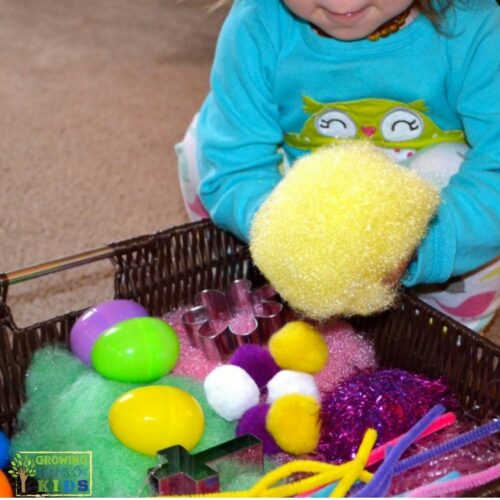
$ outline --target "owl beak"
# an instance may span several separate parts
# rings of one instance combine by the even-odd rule
[[[377,129],[375,128],[377,127],[362,127],[361,130],[362,132],[365,136],[370,137],[374,135]]]

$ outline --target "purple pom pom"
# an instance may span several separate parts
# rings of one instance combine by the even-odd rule
[[[448,407],[456,407],[457,403],[449,394],[449,387],[441,380],[431,380],[423,376],[396,369],[364,372],[352,377],[341,383],[330,393],[323,397],[321,409],[321,437],[318,451],[327,462],[340,463],[353,459],[367,428],[374,428],[378,434],[377,445],[383,444],[407,431],[428,411],[436,404],[440,403]]]
[[[232,356],[229,363],[238,366],[246,371],[253,379],[259,388],[264,387],[274,375],[280,371],[280,370],[269,351],[264,347],[252,344],[247,344],[239,347]]]
[[[266,419],[270,406],[269,404],[259,404],[245,411],[238,424],[236,430],[236,436],[240,436],[246,434],[251,434],[253,435],[262,441],[264,454],[271,455],[282,451],[266,428]]]

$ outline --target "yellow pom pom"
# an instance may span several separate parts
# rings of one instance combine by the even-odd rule
[[[284,451],[291,454],[298,455],[311,452],[315,450],[319,442],[320,436],[320,425],[319,420],[320,404],[314,397],[295,394],[290,394],[278,398],[272,405],[268,412],[266,419],[266,428],[273,437],[280,448]]]
[[[321,371],[324,367],[328,359],[328,348],[325,341],[319,332],[308,323],[301,321],[293,321],[288,323],[271,336],[268,346],[271,353],[278,366],[283,369],[305,372],[313,374]]]
[[[319,150],[299,160],[257,212],[251,227],[250,247],[253,260],[274,287],[291,306],[312,318],[323,319],[336,315],[370,314],[386,308],[394,301],[396,291],[385,279],[410,257],[426,232],[427,225],[439,202],[438,191],[415,173],[398,165],[382,151],[365,141],[351,141]]]

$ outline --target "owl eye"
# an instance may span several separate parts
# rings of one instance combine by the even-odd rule
[[[315,118],[315,127],[320,134],[325,136],[339,138],[353,138],[356,134],[356,126],[352,119],[345,113],[335,110],[329,110]]]
[[[381,126],[381,131],[384,138],[389,141],[396,142],[413,139],[419,137],[423,132],[424,127],[423,122],[419,115],[413,112],[403,108],[399,108],[390,111],[383,119]]]

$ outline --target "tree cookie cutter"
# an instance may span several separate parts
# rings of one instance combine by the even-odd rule
[[[201,349],[209,359],[224,361],[238,346],[251,343],[258,344],[265,343],[273,333],[282,327],[284,323],[284,307],[282,303],[272,299],[277,296],[277,292],[269,285],[264,285],[252,291],[252,282],[246,279],[239,279],[230,283],[225,292],[213,289],[207,289],[198,293],[195,298],[197,305],[187,310],[182,316],[182,321],[191,345]]]

